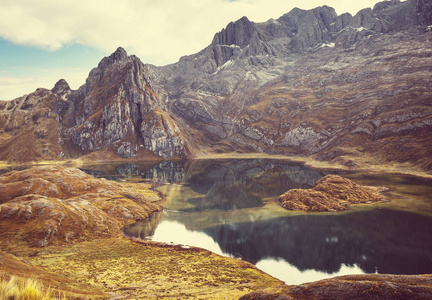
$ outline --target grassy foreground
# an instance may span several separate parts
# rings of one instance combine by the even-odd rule
[[[21,278],[13,276],[9,279],[0,279],[0,299],[27,300],[47,300],[66,299],[60,295],[54,296],[56,294],[61,294],[59,293],[54,293],[52,289],[46,288],[38,281],[34,279],[28,278]]]
[[[51,246],[40,248],[14,249],[15,254],[35,266],[42,267],[44,271],[67,279],[60,282],[54,278],[52,283],[46,275],[43,282],[49,286],[55,286],[56,291],[63,291],[67,299],[216,299],[236,299],[249,292],[259,289],[281,285],[281,282],[260,271],[250,264],[242,261],[217,255],[207,250],[149,242],[130,241],[124,238],[113,238],[80,243],[67,247]],[[87,291],[80,294],[79,289]]]

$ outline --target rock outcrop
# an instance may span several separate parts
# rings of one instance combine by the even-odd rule
[[[62,97],[63,97],[64,100],[67,100],[72,91],[69,85],[64,79],[60,79],[51,90],[51,92]]]
[[[127,158],[134,157],[144,150],[148,150],[163,158],[167,158],[175,156],[186,156],[185,144],[177,124],[168,113],[164,102],[155,91],[145,74],[144,66],[136,56],[128,56],[124,48],[119,48],[112,55],[103,59],[96,68],[91,71],[85,85],[71,96],[74,125],[67,131],[72,137],[72,142],[80,147],[82,151],[96,151],[108,147],[113,149],[119,156]]]
[[[337,277],[320,281],[294,286],[285,286],[251,293],[240,298],[241,300],[256,299],[264,300],[277,299],[291,300],[300,299],[399,299],[429,299],[432,292],[432,275],[385,275],[371,274],[369,275],[352,275]]]
[[[337,211],[346,210],[348,205],[364,203],[370,203],[384,200],[384,197],[378,193],[379,189],[374,187],[367,187],[361,186],[350,180],[337,175],[328,175],[317,181],[315,187],[311,189],[292,189],[280,196],[278,200],[285,209],[296,211]]]
[[[68,94],[69,90],[63,90],[60,95],[54,94],[50,91],[46,89],[39,89],[34,92],[11,101],[0,101],[0,160],[4,161],[15,162],[62,159],[65,155],[65,151],[63,147],[64,143],[62,136],[63,127],[61,123],[61,114],[67,106],[67,101],[64,97]],[[62,88],[56,86],[59,90]]]
[[[55,243],[66,243],[119,236],[123,226],[148,217],[150,213],[156,211],[160,208],[152,202],[159,199],[156,193],[152,193],[147,198],[132,188],[115,182],[95,178],[75,168],[49,166],[51,167],[36,167],[21,171],[13,171],[0,176],[0,234],[3,248],[18,241],[31,246],[41,247]]]

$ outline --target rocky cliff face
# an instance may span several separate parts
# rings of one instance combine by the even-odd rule
[[[201,151],[244,151],[277,153],[295,155],[314,155],[321,159],[334,160],[350,165],[350,156],[377,157],[382,161],[415,162],[425,169],[431,169],[430,152],[424,145],[430,144],[431,121],[430,88],[430,58],[432,14],[431,5],[423,1],[412,0],[408,1],[386,1],[379,3],[372,9],[363,9],[354,16],[347,14],[338,16],[332,8],[324,6],[309,11],[295,9],[278,19],[260,23],[252,23],[245,17],[230,24],[215,36],[211,45],[195,55],[184,57],[176,64],[153,70],[154,78],[167,90],[170,108],[192,130],[197,129]]]
[[[184,157],[188,151],[179,126],[173,118],[165,104],[164,93],[153,86],[145,73],[145,67],[137,57],[128,55],[124,49],[120,48],[110,56],[105,58],[91,71],[85,84],[76,91],[72,91],[66,81],[60,80],[51,91],[40,89],[29,95],[7,102],[0,103],[0,122],[4,144],[0,148],[0,157],[4,160],[29,160],[54,159],[81,155],[100,150],[112,152],[123,158],[140,157],[149,158],[158,157],[167,158],[176,156]]]
[[[185,155],[184,141],[182,137],[178,126],[168,113],[164,102],[155,91],[145,74],[144,67],[140,60],[134,56],[128,56],[124,49],[120,48],[110,56],[103,59],[96,68],[91,71],[85,85],[71,96],[71,107],[73,107],[73,126],[68,132],[72,137],[72,141],[84,151],[96,151],[108,147],[114,150],[119,156],[127,158],[137,156],[142,150],[148,150],[164,158]]]

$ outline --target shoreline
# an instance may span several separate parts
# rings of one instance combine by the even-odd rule
[[[380,173],[399,175],[419,177],[428,179],[432,179],[432,174],[427,173],[426,171],[416,170],[416,167],[412,165],[401,165],[394,163],[390,165],[381,164],[377,165],[364,164],[364,166],[350,167],[337,163],[326,161],[321,161],[312,157],[279,155],[274,155],[263,153],[226,153],[222,154],[213,153],[200,156],[192,159],[200,160],[211,159],[268,159],[285,160],[304,164],[304,165],[315,169],[328,170],[335,170],[353,172]]]
[[[184,159],[189,161],[198,160],[213,160],[236,159],[267,159],[282,160],[300,163],[312,168],[330,171],[364,172],[367,173],[378,173],[394,175],[399,175],[416,177],[428,179],[432,179],[432,174],[419,169],[415,166],[407,163],[405,164],[392,163],[388,164],[370,164],[362,162],[359,158],[356,162],[360,164],[352,168],[339,163],[318,160],[313,157],[281,155],[275,155],[263,153],[238,153],[233,152],[229,153],[209,153],[194,157]],[[160,158],[117,159],[103,159],[92,160],[77,158],[78,159],[43,161],[36,162],[10,163],[4,161],[0,161],[0,170],[11,168],[28,167],[34,167],[48,165],[53,165],[79,167],[90,165],[100,165],[112,163],[159,163],[165,161],[180,161],[183,159],[177,158],[164,159]]]

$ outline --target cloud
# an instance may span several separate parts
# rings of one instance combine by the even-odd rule
[[[89,70],[79,69],[31,69],[26,72],[22,72],[22,75],[12,74],[5,72],[0,72],[0,100],[11,100],[32,92],[41,87],[51,89],[59,79],[63,78],[67,81],[72,89],[77,89],[84,83],[89,73]]]
[[[315,0],[239,0],[235,1],[221,0],[160,0],[156,1],[150,0],[44,0],[0,0],[0,36],[19,45],[35,46],[51,51],[55,51],[68,44],[78,44],[99,49],[108,53],[114,51],[118,46],[122,46],[146,62],[162,65],[175,62],[181,56],[198,52],[210,43],[214,34],[222,29],[230,22],[246,16],[252,21],[260,22],[279,17],[296,6],[305,9],[309,9],[325,4],[335,7],[338,13],[349,11],[353,13],[366,6],[373,6],[376,0],[355,1]]]

